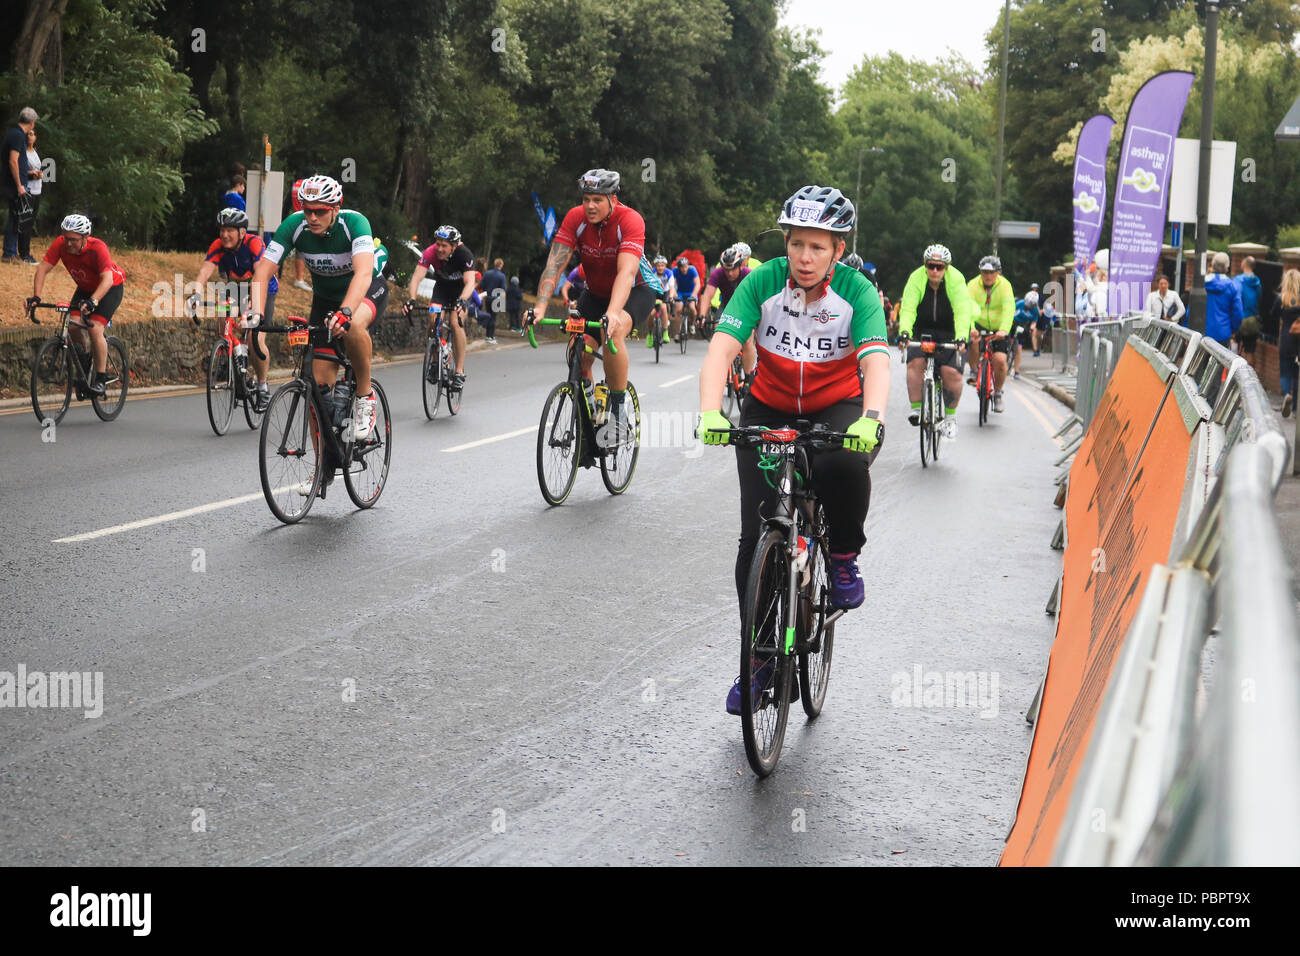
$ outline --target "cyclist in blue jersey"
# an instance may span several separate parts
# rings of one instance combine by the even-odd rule
[[[696,315],[696,302],[699,290],[700,276],[698,271],[685,256],[680,256],[672,272],[676,288],[676,295],[674,303],[674,317],[677,322],[672,334],[676,336],[680,331],[682,322],[687,320],[689,332],[693,332]],[[684,307],[687,315],[683,316]]]

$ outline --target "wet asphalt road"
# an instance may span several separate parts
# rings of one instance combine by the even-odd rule
[[[1052,507],[1056,428],[1066,412],[1036,389],[1009,382],[1006,412],[981,431],[967,390],[959,440],[922,471],[896,361],[885,448],[875,465],[866,552],[867,605],[840,621],[826,710],[812,725],[794,704],[779,771],[760,782],[746,766],[739,721],[722,710],[739,658],[732,566],[739,521],[732,451],[683,447],[677,439],[696,407],[700,341],[684,356],[665,350],[661,365],[636,344],[631,375],[661,441],[644,448],[627,494],[608,496],[596,471],[582,471],[566,505],[547,509],[536,487],[534,432],[454,451],[463,444],[534,427],[549,386],[564,376],[560,347],[531,351],[517,346],[472,355],[462,414],[425,421],[415,362],[377,369],[393,408],[393,462],[388,486],[373,511],[356,511],[339,485],[299,526],[280,526],[260,498],[256,436],[237,419],[223,439],[210,433],[202,394],[132,400],[112,425],[75,406],[48,443],[28,408],[0,416],[0,506],[5,516],[0,670],[103,672],[103,716],[58,708],[0,708],[0,834],[7,864],[430,864],[463,863],[757,864],[774,862],[993,865],[1013,817],[1031,732],[1023,717],[1046,662],[1054,625],[1042,610],[1060,564],[1048,544],[1060,513]],[[979,701],[910,694],[915,681],[975,671]],[[68,544],[57,539],[252,495],[246,502]]]

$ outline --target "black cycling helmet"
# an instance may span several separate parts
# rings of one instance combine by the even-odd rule
[[[619,191],[620,183],[620,175],[615,171],[602,168],[593,168],[580,176],[578,182],[579,192],[583,194],[593,194],[614,195]]]
[[[810,185],[803,187],[785,201],[777,224],[787,229],[791,227],[805,227],[822,229],[841,234],[851,232],[856,220],[856,212],[852,203],[837,188]]]
[[[744,257],[741,252],[736,246],[732,246],[722,252],[720,259],[720,263],[724,269],[731,269],[740,266],[744,261]]]
[[[247,228],[249,220],[245,211],[235,207],[228,207],[221,210],[218,214],[217,219],[217,223],[219,227],[228,227]]]
[[[453,244],[460,242],[461,238],[461,234],[459,230],[453,226],[449,225],[441,225],[435,232],[435,239],[447,241]]]
[[[979,265],[979,271],[1001,271],[1001,265],[1000,260],[997,256],[989,255],[981,259]]]
[[[676,265],[679,267],[685,268],[690,266],[690,260],[685,256],[680,256],[676,261]]]

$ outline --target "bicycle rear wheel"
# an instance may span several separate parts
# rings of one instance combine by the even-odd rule
[[[391,458],[391,421],[386,394],[379,383],[372,378],[371,382],[376,404],[376,414],[374,426],[368,438],[352,446],[350,463],[344,471],[345,486],[350,497],[358,508],[367,509],[373,506],[379,498],[385,485]]]
[[[830,587],[828,546],[824,535],[812,538],[812,551],[809,556],[810,579],[809,586],[800,592],[799,637],[802,646],[806,648],[797,655],[801,703],[807,716],[812,720],[819,715],[823,706],[830,678],[834,633],[834,624],[827,626],[824,622],[829,611]],[[825,528],[825,521],[822,506],[818,503],[816,528]]]
[[[104,384],[105,391],[103,396],[92,396],[92,404],[96,413],[100,419],[106,422],[114,420],[120,413],[124,405],[128,389],[129,369],[125,347],[118,338],[110,336],[106,338],[107,358],[105,370],[106,380]]]
[[[263,412],[256,409],[257,398],[256,383],[248,391],[244,400],[244,416],[249,429],[256,430],[260,427]]]
[[[934,420],[933,389],[927,381],[923,387],[922,407],[921,411],[919,432],[920,440],[920,452],[923,468],[928,467],[928,456],[931,437],[931,433],[935,426]]]
[[[765,777],[772,773],[778,763],[788,718],[794,661],[783,652],[783,630],[787,611],[789,566],[784,532],[769,528],[761,536],[752,561],[747,582],[742,627],[740,671],[742,724],[746,754],[751,767],[758,776]]]
[[[566,381],[554,386],[544,405],[537,440],[537,472],[541,493],[549,505],[559,505],[569,496],[575,480],[581,451],[582,439],[577,402],[573,383]]]
[[[605,449],[600,459],[602,479],[608,491],[615,495],[623,493],[630,483],[635,469],[639,452],[640,418],[639,400],[633,384],[628,381],[624,407],[627,417],[628,428],[619,438],[618,445]]]
[[[422,370],[422,394],[424,409],[427,419],[432,420],[438,415],[440,397],[441,366],[439,344],[437,337],[430,337],[427,343]]]
[[[53,336],[41,345],[33,365],[30,382],[30,391],[33,410],[39,422],[43,425],[48,421],[55,424],[61,421],[69,407],[73,388],[73,373],[69,363],[72,359],[72,350],[64,348],[63,340]]]
[[[233,413],[236,400],[235,388],[229,343],[223,337],[214,344],[208,365],[206,399],[210,424],[216,435],[221,436],[227,432]]]
[[[308,513],[320,490],[322,467],[320,423],[306,385],[297,379],[281,387],[271,398],[263,418],[259,444],[259,470],[264,495],[272,513],[283,523],[296,523]]]
[[[991,371],[987,360],[982,358],[977,379],[977,387],[979,398],[979,424],[981,428],[987,421],[989,404],[991,396]]]

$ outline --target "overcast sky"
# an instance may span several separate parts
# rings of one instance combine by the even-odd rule
[[[820,44],[827,54],[822,63],[822,81],[837,91],[864,56],[895,51],[908,58],[934,60],[951,48],[980,68],[988,55],[983,43],[986,33],[996,22],[1005,0],[788,0],[787,11],[780,22],[790,26],[821,28]]]

